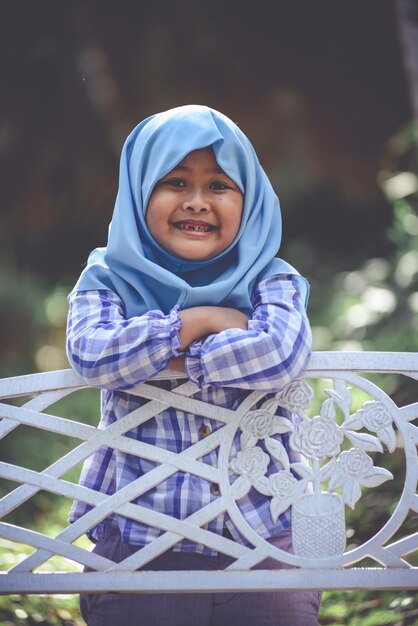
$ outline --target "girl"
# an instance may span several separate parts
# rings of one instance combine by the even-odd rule
[[[142,401],[128,391],[168,367],[183,372],[196,384],[195,398],[234,410],[252,390],[276,392],[300,374],[310,355],[311,337],[305,311],[307,284],[289,264],[274,257],[281,240],[280,205],[248,139],[229,118],[205,106],[189,105],[148,117],[133,130],[123,146],[118,193],[106,248],[95,249],[69,298],[68,355],[73,368],[91,385],[102,389],[102,428],[140,407]],[[218,626],[222,624],[307,626],[317,623],[319,595],[315,592],[231,594],[106,594],[81,597],[82,614],[90,626],[107,626],[123,618],[133,625]],[[182,520],[220,495],[217,486],[194,475],[179,471],[160,485],[137,498],[134,503]],[[220,423],[171,408],[128,432],[128,436],[178,453],[216,429]],[[151,461],[104,447],[85,462],[80,484],[111,495],[154,467]],[[114,513],[89,531],[89,536],[96,544],[95,551],[118,562],[155,539],[160,531]],[[151,569],[224,569],[232,559],[185,539],[146,566]],[[291,550],[288,512],[272,523],[268,499],[254,490],[239,502],[247,521],[259,534],[283,549]],[[229,519],[224,515],[208,523],[207,530],[242,540]],[[75,501],[69,519],[75,521],[92,507]],[[154,381],[154,385],[173,388],[176,381]],[[277,561],[266,560],[259,567],[280,567]],[[215,465],[217,449],[203,459]]]

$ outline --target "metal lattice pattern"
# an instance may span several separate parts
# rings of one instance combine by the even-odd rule
[[[0,382],[1,408],[0,437],[7,438],[20,424],[66,436],[78,441],[74,447],[41,472],[0,461],[0,478],[19,483],[0,500],[0,521],[0,536],[10,544],[25,544],[35,551],[0,575],[0,593],[61,592],[112,590],[214,591],[289,588],[417,587],[418,576],[412,560],[418,547],[418,535],[410,533],[411,520],[418,511],[416,488],[418,471],[417,456],[418,428],[412,423],[418,416],[418,403],[399,408],[389,396],[359,372],[399,373],[418,380],[418,354],[408,353],[315,353],[303,377],[280,392],[273,401],[262,403],[263,393],[253,391],[235,411],[220,408],[192,398],[197,388],[183,378],[171,393],[144,383],[132,392],[150,401],[104,430],[45,412],[61,399],[86,387],[71,370],[6,379]],[[104,445],[156,462],[156,467],[110,497],[63,479],[67,473]],[[391,453],[403,456],[404,484],[392,514],[364,544],[345,547],[345,508],[354,508],[365,490],[369,493],[394,477],[384,464]],[[131,503],[136,497],[161,483],[180,470],[219,485],[219,497],[182,521]],[[217,421],[221,427],[178,454],[123,436],[126,432],[152,418],[169,406]],[[160,537],[118,564],[73,543],[112,511],[160,529]],[[13,524],[13,514],[39,491],[52,492],[70,500],[79,499],[93,506],[91,511],[53,537]],[[272,519],[292,505],[294,555],[281,551],[259,537],[246,522],[237,503],[252,487],[270,498]],[[232,564],[224,572],[165,572],[147,571],[147,563],[185,538],[231,556]],[[226,512],[250,547],[210,532],[203,528],[208,522]],[[90,573],[43,571],[54,554],[94,570]],[[306,456],[308,462],[290,464],[283,447],[271,435],[288,431],[292,447]],[[265,572],[250,570],[268,556],[290,564],[298,569]],[[297,412],[302,422],[297,431],[274,413],[279,405]],[[203,456],[218,448],[217,468],[202,462]],[[282,469],[269,477],[266,470],[271,457],[278,461]],[[231,445],[238,432],[241,450],[231,459]],[[361,390],[362,405],[353,406],[352,389]],[[21,407],[4,402],[31,395]],[[368,557],[374,572],[368,567],[350,567]],[[325,387],[311,383],[317,379],[327,379]],[[177,378],[175,373],[166,373],[165,378]]]

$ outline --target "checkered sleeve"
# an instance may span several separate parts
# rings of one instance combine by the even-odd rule
[[[297,377],[305,366],[310,356],[311,348],[311,332],[304,305],[299,292],[297,280],[291,276],[276,275],[261,282],[254,291],[252,299],[254,310],[252,317],[249,321],[247,330],[230,329],[209,336],[203,340],[195,342],[190,346],[186,360],[186,368],[188,375],[201,389],[209,385],[275,392]]]
[[[70,306],[67,328],[67,353],[71,366],[91,386],[112,390],[126,390],[151,378],[158,372],[166,368],[170,359],[179,354],[178,350],[181,344],[178,332],[181,327],[177,306],[167,315],[158,310],[150,311],[143,315],[126,319],[121,301],[113,292],[105,290],[93,290],[74,293],[70,298]]]

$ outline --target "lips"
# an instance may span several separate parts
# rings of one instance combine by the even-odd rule
[[[207,223],[203,221],[189,220],[183,220],[181,221],[173,222],[173,226],[181,231],[185,231],[191,233],[207,233],[212,231],[217,230],[217,227],[211,224]]]

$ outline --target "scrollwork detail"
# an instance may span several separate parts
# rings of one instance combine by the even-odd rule
[[[241,449],[230,463],[230,467],[239,477],[233,484],[234,498],[244,497],[252,486],[270,499],[270,512],[274,524],[282,513],[293,506],[293,515],[305,508],[300,505],[302,498],[307,498],[307,508],[310,512],[303,522],[294,525],[308,537],[310,528],[316,531],[314,515],[318,514],[318,525],[328,514],[328,523],[335,524],[336,547],[335,554],[342,553],[344,546],[341,538],[344,534],[345,523],[343,511],[344,504],[354,508],[361,495],[361,487],[373,488],[394,477],[391,472],[381,467],[377,467],[368,452],[383,451],[382,442],[392,453],[396,446],[396,434],[393,427],[393,419],[388,410],[380,401],[369,401],[351,415],[352,391],[340,380],[335,381],[334,388],[325,390],[326,398],[321,405],[319,414],[311,418],[305,412],[311,405],[313,394],[311,387],[305,381],[295,380],[258,409],[249,412],[241,419]],[[289,433],[290,448],[304,456],[307,462],[291,462],[284,445],[272,435]],[[300,424],[295,428],[289,419],[276,414],[278,407],[295,412],[300,416]],[[307,540],[294,540],[302,557]],[[275,461],[279,471],[267,471],[271,460]],[[353,446],[347,450],[342,449],[345,438]],[[327,557],[333,553],[328,538],[326,552]],[[305,493],[308,483],[312,484],[311,493]],[[263,442],[266,452],[257,445],[259,440]],[[337,420],[338,410],[342,415],[342,421]],[[336,506],[337,499],[341,501],[341,506]]]

